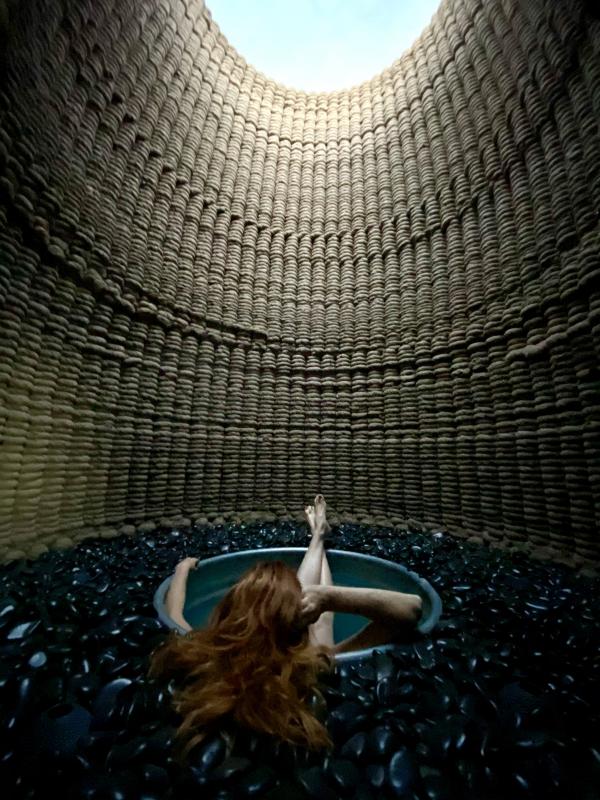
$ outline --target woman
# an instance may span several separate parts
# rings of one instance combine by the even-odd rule
[[[166,601],[166,608],[171,617],[188,632],[184,637],[173,634],[151,657],[150,676],[182,677],[185,685],[174,694],[175,707],[184,720],[177,733],[183,759],[212,730],[229,721],[313,749],[332,746],[326,729],[307,706],[311,692],[317,692],[318,673],[333,668],[333,655],[393,641],[402,629],[414,628],[420,618],[422,603],[420,596],[385,590],[334,586],[324,548],[324,538],[330,529],[326,516],[326,504],[322,495],[317,495],[313,506],[306,506],[305,511],[312,534],[310,544],[297,573],[281,561],[260,562],[246,572],[215,607],[205,628],[194,631],[183,616],[188,573],[197,565],[197,558],[187,558],[178,564]],[[333,638],[333,616],[335,611],[359,614],[371,620],[362,630],[335,645]]]

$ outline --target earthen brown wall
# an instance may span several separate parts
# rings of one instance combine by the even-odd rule
[[[600,236],[600,24],[579,1],[446,0],[412,49],[380,75],[350,90],[318,95],[288,89],[256,72],[227,42],[199,0],[35,0],[13,8],[0,97],[0,550],[5,559],[67,545],[98,531],[108,536],[144,523],[220,514],[232,518],[294,515],[319,490],[340,518],[408,521],[577,560],[598,558],[600,506]]]

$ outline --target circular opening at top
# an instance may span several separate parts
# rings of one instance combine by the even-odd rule
[[[398,59],[420,36],[439,4],[439,0],[327,0],[304,0],[298,3],[283,3],[278,0],[258,0],[250,4],[245,0],[208,0],[207,5],[213,19],[232,47],[250,64],[269,78],[288,87],[302,91],[322,93],[346,89],[371,79]]]

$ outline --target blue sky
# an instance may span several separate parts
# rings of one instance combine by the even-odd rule
[[[229,41],[248,62],[269,77],[287,86],[311,92],[327,91],[348,88],[371,78],[398,58],[407,50],[428,24],[440,0],[278,0],[205,0],[215,21]]]

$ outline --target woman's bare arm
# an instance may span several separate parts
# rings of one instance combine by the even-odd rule
[[[344,653],[385,644],[396,638],[402,630],[408,631],[415,628],[421,616],[422,610],[422,600],[419,595],[379,589],[322,585],[307,586],[303,593],[301,617],[301,624],[312,624],[326,611],[352,613],[367,617],[371,620],[359,631],[330,648],[330,654]]]
[[[185,603],[186,590],[189,571],[194,568],[198,560],[194,558],[187,558],[180,562],[176,567],[165,601],[165,607],[168,614],[176,623],[189,632],[192,628],[183,616],[183,610]]]
[[[399,622],[416,624],[421,616],[422,600],[419,595],[380,589],[322,585],[307,586],[303,594],[303,613],[306,620],[311,624],[325,611],[352,613],[364,616],[376,622],[399,624]]]

